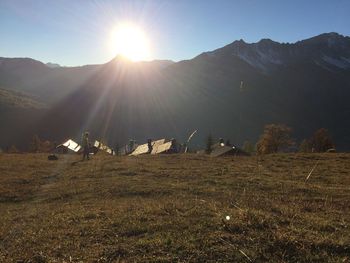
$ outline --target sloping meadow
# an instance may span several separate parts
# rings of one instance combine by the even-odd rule
[[[198,155],[177,155],[122,157],[115,157],[99,154],[89,161],[81,162],[78,155],[60,155],[58,161],[48,161],[46,155],[36,154],[0,154],[0,262],[167,262],[171,261],[186,262],[346,262],[350,260],[350,154],[282,154],[265,156],[214,158]]]

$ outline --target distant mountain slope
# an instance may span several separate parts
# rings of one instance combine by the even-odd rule
[[[233,42],[233,43],[215,51],[206,53],[207,55],[223,57],[228,56],[236,56],[254,67],[265,73],[285,67],[294,65],[303,62],[317,65],[333,71],[344,69],[350,69],[350,37],[345,37],[335,33],[327,33],[306,40],[300,41],[294,44],[283,44],[267,39],[263,39],[257,43],[249,44],[246,43],[242,40]]]
[[[12,91],[0,88],[0,108],[11,108],[32,109],[42,109],[46,106],[42,103],[38,102],[32,98],[22,93],[14,91]]]
[[[67,67],[57,68],[50,68],[45,64],[35,60],[27,58],[0,58],[0,86],[5,86],[6,88],[28,93],[39,98],[43,102],[49,104],[59,100],[83,84],[94,71],[98,69],[99,65],[65,68]]]
[[[22,130],[24,135],[37,133],[50,139],[58,140],[68,137],[79,137],[83,130],[88,129],[94,135],[107,141],[110,145],[123,144],[131,137],[142,142],[148,138],[174,137],[183,142],[195,128],[199,131],[193,142],[194,146],[203,144],[205,137],[210,133],[218,137],[230,138],[232,143],[241,144],[245,140],[256,141],[265,124],[282,122],[294,128],[294,136],[298,139],[309,137],[314,130],[321,127],[329,129],[335,140],[339,149],[350,149],[350,103],[350,38],[333,33],[318,36],[292,44],[282,44],[266,39],[249,45],[243,41],[236,41],[222,48],[210,52],[206,52],[190,60],[173,63],[159,61],[135,63],[116,58],[106,64],[82,67],[49,69],[46,65],[23,60],[16,68],[3,67],[0,63],[0,84],[11,84],[22,91],[29,92],[51,105],[41,118],[27,130]],[[24,63],[35,63],[30,68]]]
[[[28,58],[0,58],[0,86],[4,86],[11,89],[30,94],[37,97],[41,101],[49,104],[57,102],[80,87],[86,85],[86,83],[89,79],[91,77],[103,67],[103,65],[89,65],[77,67],[63,67],[48,65],[38,61]],[[143,65],[144,68],[153,68],[162,69],[174,63],[169,60],[156,60],[149,62],[139,62],[135,64]],[[114,61],[126,61],[122,57],[117,57],[108,63],[117,63]]]

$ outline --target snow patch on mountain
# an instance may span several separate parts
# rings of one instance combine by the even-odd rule
[[[50,68],[57,68],[61,67],[59,64],[55,63],[48,62],[47,64],[46,62],[46,66]]]
[[[350,59],[342,57],[343,58],[333,58],[329,56],[325,55],[323,55],[322,58],[325,62],[331,65],[342,69],[346,69],[350,68]]]
[[[269,70],[271,66],[275,66],[280,65],[278,66],[285,64],[279,52],[275,50],[272,48],[263,49],[258,46],[259,45],[255,45],[250,49],[240,50],[236,50],[233,54],[246,62],[252,66],[264,71],[265,72]]]

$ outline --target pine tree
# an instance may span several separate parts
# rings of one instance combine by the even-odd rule
[[[305,139],[300,143],[299,148],[299,152],[307,153],[312,151],[311,150],[310,141],[306,139]]]
[[[115,155],[120,155],[120,147],[118,143],[115,145],[114,152],[115,150]]]
[[[39,137],[37,136],[39,135],[34,135],[31,140],[30,145],[30,152],[34,152],[35,153],[40,151],[41,145],[41,141]]]
[[[212,152],[213,139],[211,134],[209,135],[208,136],[206,140],[206,153],[209,154]]]
[[[253,144],[249,141],[245,141],[242,148],[244,149],[242,150],[248,153],[250,153],[254,152],[254,148]]]
[[[16,147],[15,145],[11,145],[8,149],[7,152],[10,153],[19,153],[19,151]]]

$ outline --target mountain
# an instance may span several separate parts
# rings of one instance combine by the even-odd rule
[[[306,40],[300,41],[294,44],[281,44],[268,39],[263,39],[257,43],[249,44],[246,43],[242,40],[233,42],[233,43],[215,51],[206,54],[223,57],[226,56],[235,56],[241,59],[247,63],[263,72],[268,73],[282,67],[287,67],[301,62],[302,61],[316,64],[326,69],[336,71],[340,69],[350,69],[350,60],[349,37],[344,37],[336,33],[329,33],[320,35]]]
[[[44,109],[45,105],[41,103],[36,101],[35,99],[20,92],[12,91],[1,88],[0,89],[0,109],[4,110],[7,109],[15,108],[26,109]]]
[[[348,101],[350,97],[350,38],[336,33],[328,33],[294,43],[280,43],[267,39],[250,44],[240,40],[213,51],[203,53],[192,59],[175,63],[167,61],[138,62],[134,63],[118,57],[105,64],[79,67],[50,68],[40,62],[28,59],[10,59],[0,58],[0,84],[8,90],[15,90],[35,97],[37,101],[46,105],[47,109],[39,109],[30,125],[12,132],[11,126],[6,125],[8,135],[1,138],[0,145],[11,142],[24,144],[32,134],[36,133],[47,139],[59,141],[69,137],[79,139],[83,130],[89,130],[93,136],[104,139],[111,146],[125,144],[130,137],[142,142],[149,138],[174,137],[183,142],[193,130],[198,129],[198,134],[194,138],[192,147],[203,145],[204,139],[209,133],[217,137],[230,138],[232,143],[241,144],[244,140],[256,141],[266,123],[284,123],[294,128],[294,135],[298,140],[310,136],[317,128],[324,127],[329,129],[336,142],[338,149],[350,150],[350,107]],[[5,121],[0,115],[1,124]]]
[[[69,67],[51,68],[42,62],[27,58],[0,58],[0,84],[10,90],[16,90],[36,97],[43,102],[49,104],[59,100],[86,81],[89,76],[101,66],[99,65],[92,65],[80,67]]]
[[[59,64],[55,63],[48,62],[47,64],[46,62],[46,66],[48,66],[50,68],[57,68],[61,67]]]

